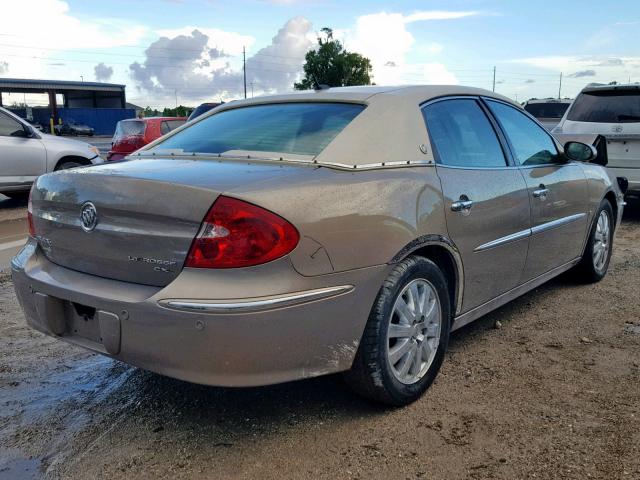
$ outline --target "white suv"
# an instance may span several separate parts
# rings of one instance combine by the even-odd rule
[[[615,177],[624,177],[628,179],[629,185],[627,193],[634,196],[640,196],[640,84],[612,85],[590,84],[581,91],[567,111],[558,125],[553,129],[552,133],[572,135],[589,134],[598,134],[604,136],[607,141],[608,163],[607,167]]]
[[[27,194],[33,182],[39,175],[56,170],[94,164],[103,162],[96,147],[84,142],[48,135],[40,132],[17,116],[0,107],[0,193],[10,197],[23,196]]]

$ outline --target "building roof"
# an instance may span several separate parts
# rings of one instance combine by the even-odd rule
[[[59,92],[67,91],[71,90],[76,91],[80,90],[99,91],[108,91],[121,92],[125,90],[126,85],[97,82],[69,81],[53,80],[29,79],[0,78],[0,90],[12,89],[13,90],[18,89],[39,91],[48,90],[55,90]]]

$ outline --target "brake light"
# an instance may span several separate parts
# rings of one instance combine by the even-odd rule
[[[34,237],[36,236],[32,213],[33,212],[32,203],[32,197],[31,199],[32,194],[30,190],[28,201],[27,217],[28,225],[28,232],[29,236]]]
[[[184,266],[195,268],[234,268],[258,265],[280,258],[293,250],[299,241],[299,234],[295,227],[278,215],[255,205],[221,195],[214,203],[205,217],[198,235],[193,242]]]

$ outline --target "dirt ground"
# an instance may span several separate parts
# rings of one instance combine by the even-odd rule
[[[225,389],[198,386],[151,374],[48,338],[26,327],[7,276],[0,278],[0,478],[16,480],[34,478],[92,479],[203,478],[385,478],[468,479],[564,478],[640,479],[640,206],[628,212],[618,233],[610,273],[600,284],[583,286],[562,278],[554,280],[453,335],[449,352],[437,381],[421,400],[403,409],[384,409],[361,400],[343,387],[338,376],[265,388]]]

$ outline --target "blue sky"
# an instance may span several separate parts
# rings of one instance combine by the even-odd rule
[[[3,17],[3,27],[0,31],[0,77],[100,80],[127,84],[128,99],[142,105],[163,106],[175,103],[194,104],[203,100],[236,98],[242,91],[241,59],[243,45],[247,48],[247,77],[254,94],[287,91],[299,75],[305,52],[313,47],[317,33],[323,27],[331,27],[348,48],[372,59],[374,81],[381,84],[432,83],[456,83],[491,88],[496,66],[496,91],[520,100],[536,97],[557,96],[561,71],[563,75],[562,96],[573,96],[588,82],[640,81],[640,1],[618,0],[613,8],[604,8],[604,3],[569,0],[525,2],[485,0],[413,1],[259,0],[180,0],[98,1],[24,0],[12,3]]]

